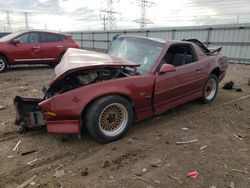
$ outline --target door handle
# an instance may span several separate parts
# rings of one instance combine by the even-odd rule
[[[57,48],[63,48],[63,46],[59,45],[58,44]]]
[[[36,49],[40,49],[40,46],[34,46],[31,48]]]
[[[203,70],[201,68],[197,68],[195,71],[197,72]]]

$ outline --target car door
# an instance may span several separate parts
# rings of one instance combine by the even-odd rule
[[[53,61],[57,61],[58,59],[65,50],[65,46],[63,42],[63,39],[64,41],[66,37],[64,36],[58,35],[60,34],[50,33],[40,32],[41,51],[41,56],[44,60],[49,62]]]
[[[156,74],[155,77],[154,102],[153,100],[154,108],[156,113],[160,113],[169,109],[198,97],[201,92],[204,77],[201,66],[194,51],[193,50],[192,46],[185,44],[177,44],[179,45],[174,45],[170,47],[165,56],[162,63],[166,63],[174,65],[176,67],[176,71],[160,75],[161,74]]]
[[[9,49],[11,56],[13,59],[14,63],[18,64],[19,63],[24,63],[37,62],[39,61],[38,56],[39,58],[40,48],[39,41],[39,37],[37,32],[29,32],[17,37],[16,40],[17,38],[20,42],[19,43],[11,44],[10,43]]]

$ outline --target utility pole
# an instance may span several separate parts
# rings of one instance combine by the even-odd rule
[[[25,23],[25,27],[27,31],[29,28],[29,21],[28,16],[29,16],[28,12],[24,12]]]
[[[6,15],[6,22],[7,26],[6,30],[9,32],[11,32],[12,31],[11,26],[10,15],[10,11],[8,10],[5,11]]]
[[[104,20],[103,21],[105,31],[108,27],[109,30],[112,30],[116,25],[116,21],[115,14],[119,14],[121,17],[121,13],[117,12],[116,13],[113,9],[113,5],[114,1],[112,0],[107,0],[107,9],[100,10],[100,13],[104,13],[104,15],[99,17]]]
[[[139,2],[139,6],[141,9],[141,18],[134,21],[140,24],[140,28],[143,29],[145,28],[147,24],[152,24],[153,22],[147,18],[147,8],[149,8],[154,4],[156,3],[150,1],[144,0],[138,0]]]

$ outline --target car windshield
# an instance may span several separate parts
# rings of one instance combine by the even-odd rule
[[[149,73],[152,67],[164,48],[164,44],[160,42],[155,41],[146,39],[147,38],[126,37],[118,37],[113,41],[111,46],[109,49],[108,54],[137,63],[141,65],[137,69],[137,70],[140,74],[144,74]]]
[[[22,33],[23,32],[14,32],[16,33],[12,33],[5,36],[1,38],[0,37],[0,42],[6,42],[16,37]]]

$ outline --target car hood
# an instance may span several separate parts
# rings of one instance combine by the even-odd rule
[[[129,61],[113,56],[103,53],[85,50],[81,49],[69,48],[64,55],[60,63],[56,66],[55,71],[55,77],[51,83],[49,84],[51,85],[62,78],[69,73],[80,70],[86,69],[90,69],[98,67],[105,67],[109,66],[116,67],[131,67],[131,68],[140,66],[141,65],[130,61]]]

